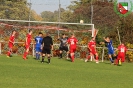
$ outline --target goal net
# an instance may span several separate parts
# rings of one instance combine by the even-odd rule
[[[33,30],[33,36],[32,34],[33,39],[32,43],[30,47],[30,55],[35,55],[34,48],[34,38],[39,34],[37,33],[42,32],[44,35],[45,37],[45,33],[48,32],[50,33],[52,38],[53,38],[54,46],[53,56],[57,56],[57,51],[59,48],[59,43],[61,43],[57,40],[62,34],[62,33],[67,35],[69,37],[71,33],[74,33],[76,37],[78,40],[78,45],[76,53],[76,58],[86,58],[87,44],[91,37],[95,37],[96,35],[95,29],[94,28],[94,24],[80,23],[75,23],[57,22],[52,22],[36,21],[18,20],[14,20],[0,19],[0,34],[1,32],[0,41],[0,52],[1,54],[5,54],[7,52],[8,46],[8,42],[10,34],[12,30],[16,30],[17,32],[16,38],[15,41],[16,42],[14,47],[13,48],[13,54],[23,54],[24,50],[24,46],[23,45],[25,40],[26,34],[30,28],[31,29]]]

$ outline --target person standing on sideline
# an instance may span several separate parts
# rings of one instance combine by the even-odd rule
[[[50,64],[51,54],[51,50],[53,50],[53,42],[52,38],[51,38],[49,33],[46,33],[46,37],[43,38],[42,45],[43,46],[42,53],[42,61],[40,62],[44,63],[44,59],[47,53],[48,63],[49,64]]]
[[[62,34],[62,37],[57,40],[60,40],[60,44],[59,48],[60,52],[59,58],[62,58],[62,54],[63,50],[67,52],[67,60],[68,58],[68,52],[69,54],[68,50],[67,41],[68,39],[65,34]]]
[[[14,43],[16,31],[14,30],[11,35],[9,39],[8,48],[9,49],[7,53],[7,57],[11,57],[12,50]]]
[[[126,46],[122,43],[121,43],[116,50],[117,52],[118,50],[118,55],[116,60],[115,63],[117,66],[119,64],[120,66],[122,61],[123,63],[125,60],[125,55],[127,50]],[[119,62],[120,62],[121,63],[119,63]]]
[[[43,39],[42,36],[43,35],[40,31],[39,34],[36,38],[35,36],[35,43],[36,41],[35,46],[36,56],[36,60],[39,60],[40,58],[40,56],[42,51],[41,48],[42,50],[42,45],[41,44]]]
[[[89,58],[90,60],[91,56],[94,58],[95,58],[96,63],[99,63],[98,58],[98,54],[96,49],[96,45],[95,38],[93,36],[90,42],[89,40],[88,46],[88,50],[89,48],[90,55],[88,55],[87,59],[84,61],[87,62],[88,60]]]
[[[29,51],[31,40],[32,30],[29,30],[29,32],[26,37],[25,44],[25,51],[23,57],[24,60],[27,60],[27,56]]]
[[[113,44],[112,40],[108,37],[105,38],[104,36],[105,44],[107,46],[108,50],[108,55],[112,65],[113,63],[114,65],[114,59],[116,56],[114,50]]]
[[[69,45],[70,52],[69,50],[70,53],[71,61],[74,62],[74,59],[76,48],[78,41],[74,35],[75,34],[71,34],[71,36],[67,41],[67,42]]]

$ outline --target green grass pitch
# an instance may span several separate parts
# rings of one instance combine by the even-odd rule
[[[97,64],[93,62],[89,62],[85,63],[83,60],[77,59],[76,59],[74,63],[64,59],[52,58],[51,63],[51,64],[44,63],[40,63],[40,61],[36,60],[31,57],[30,56],[28,60],[23,60],[22,57],[18,56],[13,56],[15,57],[8,58],[5,56],[1,55],[0,58],[0,88],[132,88],[133,86],[133,64],[131,63],[125,63],[121,65],[123,66],[118,66],[110,65],[108,61],[102,62],[98,64]],[[44,60],[47,61],[47,59]]]

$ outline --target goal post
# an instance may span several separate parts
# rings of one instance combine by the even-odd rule
[[[21,20],[12,20],[4,19],[0,19],[0,21],[5,22],[13,22],[26,23],[34,23],[47,24],[55,24],[60,25],[58,24],[62,25],[60,24],[64,25],[62,24],[74,25],[78,25],[91,26],[92,36],[93,37],[94,37],[95,27],[94,29],[94,24],[84,23],[74,23],[60,22],[53,22],[39,21],[35,21]]]

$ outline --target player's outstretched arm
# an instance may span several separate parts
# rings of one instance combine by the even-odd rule
[[[104,36],[103,38],[107,43],[107,40]]]

